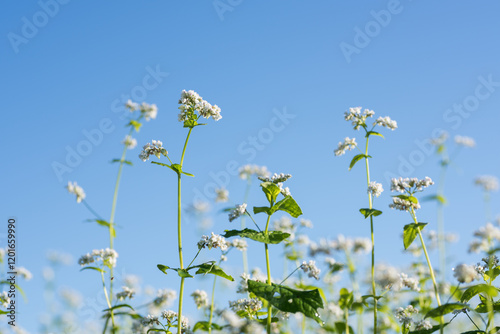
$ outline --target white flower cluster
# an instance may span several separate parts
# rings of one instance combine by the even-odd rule
[[[421,319],[423,320],[416,321],[415,324],[414,322],[415,326],[414,330],[416,331],[423,330],[427,330],[432,329],[433,326],[432,325],[429,320]]]
[[[311,261],[307,262],[304,261],[300,267],[305,273],[308,273],[308,276],[311,277],[316,278],[314,279],[319,280],[320,269],[318,268],[317,267],[314,260],[309,260]]]
[[[77,291],[69,288],[64,288],[60,290],[60,295],[64,302],[71,308],[77,308],[82,305],[83,298],[81,294]]]
[[[398,284],[401,278],[398,270],[394,267],[383,264],[378,264],[375,269],[375,281],[377,284],[385,289],[389,289],[393,286]]]
[[[169,311],[166,310],[162,312],[161,317],[166,320],[167,320],[168,324],[171,326],[174,321],[177,320],[178,322],[178,313],[174,311],[168,310]],[[181,325],[182,329],[187,329],[189,326],[189,322],[187,317],[182,316]]]
[[[229,192],[227,189],[223,188],[217,188],[216,190],[215,188],[216,197],[215,202],[228,202],[229,198]]]
[[[244,203],[240,205],[236,205],[235,209],[230,212],[229,215],[229,221],[231,222],[237,218],[245,214],[247,205],[248,204]]]
[[[404,287],[406,287],[414,291],[420,291],[419,283],[418,279],[414,278],[408,277],[408,275],[404,273],[401,273],[400,275],[400,279],[398,288],[400,289]]]
[[[168,289],[159,289],[157,293],[157,297],[153,300],[153,305],[158,308],[162,306],[169,305],[170,305],[173,300],[177,297],[177,295],[176,291]]]
[[[27,281],[31,280],[33,277],[32,273],[27,269],[24,267],[18,266],[16,272],[17,270],[17,275],[21,277]]]
[[[335,150],[334,151],[335,156],[340,156],[346,153],[346,150],[350,150],[349,151],[355,148],[356,148],[357,144],[355,138],[351,138],[347,137],[344,140],[344,142],[339,142],[338,144],[338,148]]]
[[[328,302],[325,309],[328,314],[338,318],[341,318],[344,314],[343,310],[337,304],[333,302]]]
[[[384,190],[382,184],[378,183],[374,181],[371,181],[368,187],[367,192],[373,196],[375,197],[379,197],[380,195]]]
[[[264,182],[271,182],[275,184],[283,183],[293,176],[291,174],[287,174],[281,173],[280,174],[274,173],[272,177],[263,176],[259,176],[258,179]]]
[[[200,308],[208,305],[208,297],[207,293],[203,290],[199,290],[197,289],[191,294],[198,309]]]
[[[454,138],[455,143],[458,145],[471,148],[475,147],[476,143],[474,139],[470,137],[456,135]]]
[[[122,291],[116,294],[117,299],[120,300],[124,300],[127,298],[131,299],[134,297],[135,291],[132,289],[126,286],[122,286]]]
[[[145,326],[149,326],[160,325],[160,324],[159,320],[157,316],[149,315],[146,316],[146,317],[142,319],[142,324]]]
[[[243,239],[236,238],[231,241],[231,246],[239,250],[240,251],[246,251],[248,246],[247,241]]]
[[[6,291],[2,291],[4,292],[0,293],[0,303],[1,303],[3,307],[7,308],[9,306],[10,302],[10,297],[9,299],[8,294]]]
[[[444,144],[444,142],[448,139],[449,135],[448,132],[444,131],[442,131],[438,137],[432,138],[428,141],[433,145],[438,146],[438,147]]]
[[[198,94],[192,90],[186,91],[184,90],[181,92],[181,96],[178,103],[180,104],[179,108],[180,112],[178,116],[178,121],[183,122],[189,120],[193,116],[195,111],[199,113],[199,115],[207,119],[211,117],[216,121],[220,120],[222,117],[220,114],[220,108],[216,105],[212,105],[206,101]]]
[[[222,252],[223,251],[227,250],[230,245],[230,244],[225,238],[220,235],[217,235],[212,232],[211,231],[211,236],[203,235],[201,239],[198,243],[198,249],[201,249],[207,247],[210,249],[215,248],[220,248]]]
[[[397,197],[392,197],[393,203],[389,205],[390,208],[403,211],[410,211],[411,207],[414,210],[420,209],[420,205],[419,203],[415,203],[408,200],[399,198]]]
[[[417,178],[403,178],[401,177],[397,179],[392,177],[391,181],[391,191],[396,191],[402,193],[408,192],[406,193],[412,194],[416,191],[421,191],[425,188],[429,187],[429,186],[434,184],[431,178],[427,177],[421,180]]]
[[[416,309],[411,305],[410,305],[404,309],[401,307],[396,311],[395,315],[404,328],[410,328],[410,327],[413,322],[413,315],[419,313],[418,309]]]
[[[161,155],[167,156],[168,152],[162,147],[163,143],[161,141],[157,140],[152,140],[152,144],[148,143],[147,144],[143,146],[143,151],[139,154],[139,158],[144,162],[149,159],[150,155],[154,155],[159,159]]]
[[[360,126],[366,126],[366,118],[371,117],[375,114],[373,110],[365,109],[362,113],[361,111],[362,107],[355,107],[353,108],[349,108],[349,110],[345,112],[344,117],[345,121],[351,121],[353,126],[355,130],[358,130]]]
[[[393,130],[397,129],[397,122],[391,119],[391,118],[387,116],[385,117],[379,117],[373,124],[373,126],[377,125],[385,127],[391,130]]]
[[[476,239],[471,242],[469,246],[469,252],[477,253],[481,251],[488,252],[492,246],[493,241],[500,241],[500,229],[496,227],[491,223],[487,223],[486,225],[481,227],[473,233]]]
[[[266,166],[262,166],[254,165],[247,164],[239,168],[239,177],[242,179],[248,180],[250,179],[252,175],[256,175],[258,177],[268,177],[271,173],[268,171]]]
[[[115,267],[117,262],[118,254],[114,249],[106,248],[107,249],[94,250],[90,253],[84,254],[86,255],[81,256],[78,262],[82,266],[84,266],[98,261],[102,261],[105,266],[111,267]]]
[[[77,203],[79,203],[83,200],[85,199],[86,195],[83,189],[79,186],[78,186],[76,182],[70,183],[72,182],[68,182],[67,189],[69,193],[77,195],[76,196]]]
[[[494,191],[498,191],[499,187],[499,182],[497,177],[489,175],[484,175],[475,178],[474,183],[479,186],[483,188],[483,190],[489,192]]]
[[[358,237],[353,240],[352,245],[352,252],[355,253],[368,253],[372,248],[372,244],[370,239]]]
[[[258,311],[262,308],[262,303],[260,300],[252,298],[250,299],[243,298],[235,301],[229,301],[229,307],[235,312],[241,311],[245,311],[252,314],[252,313],[256,313]]]
[[[146,120],[147,122],[151,119],[155,119],[157,115],[157,106],[154,104],[150,104],[143,102],[143,103],[139,105],[138,103],[134,102],[129,99],[126,103],[125,106],[132,112],[139,110]]]
[[[137,140],[129,135],[127,135],[122,142],[127,148],[128,149],[132,149],[136,147],[137,145]]]
[[[469,265],[465,264],[461,264],[454,268],[453,269],[454,273],[454,277],[456,278],[458,282],[463,283],[469,283],[473,281],[478,278],[478,271],[474,268],[476,267]]]
[[[306,219],[302,218],[298,221],[300,222],[300,226],[307,228],[313,229],[311,228],[313,228],[313,224],[312,224],[311,220]]]

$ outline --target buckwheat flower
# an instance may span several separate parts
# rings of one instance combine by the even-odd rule
[[[417,308],[416,310],[412,305],[410,305],[404,309],[402,307],[398,308],[395,315],[396,317],[402,325],[402,326],[406,328],[410,328],[410,327],[413,322],[413,315],[419,312]]]
[[[135,291],[132,289],[126,286],[122,286],[122,291],[116,294],[117,299],[120,300],[124,300],[127,298],[131,299],[134,297]]]
[[[144,326],[153,325],[160,325],[160,323],[158,317],[151,315],[147,315],[147,317],[143,318],[142,322]]]
[[[76,182],[70,183],[72,182],[68,182],[67,189],[69,193],[76,195],[76,199],[77,203],[79,203],[83,200],[85,199],[86,195],[83,189],[79,186],[78,186]]]
[[[245,323],[245,320],[241,318],[234,312],[230,310],[226,309],[221,312],[221,318],[225,320],[228,324],[231,329],[235,330],[239,330],[241,326]]]
[[[398,283],[400,279],[399,271],[394,267],[383,264],[378,264],[375,269],[375,279],[376,283],[385,289],[390,289],[394,285]]]
[[[84,255],[83,255],[79,258],[78,263],[79,264],[82,266],[84,266],[93,263],[95,261],[94,256],[88,253]]]
[[[137,144],[137,140],[129,135],[127,135],[122,142],[127,148],[127,149],[131,149],[135,148]]]
[[[357,144],[355,140],[355,138],[349,139],[351,138],[347,137],[344,140],[344,142],[339,142],[338,144],[338,148],[335,150],[334,151],[335,156],[340,156],[346,153],[346,150],[350,150],[349,151],[355,148],[356,148]]]
[[[143,151],[139,154],[139,158],[144,162],[149,159],[150,156],[153,155],[157,157],[159,159],[162,155],[167,156],[168,153],[165,148],[162,147],[163,143],[161,141],[157,140],[152,140],[152,144],[148,143],[147,144],[143,146]]]
[[[193,298],[196,305],[198,309],[200,308],[208,305],[208,296],[206,292],[202,290],[195,290],[191,295]]]
[[[215,189],[215,191],[216,196],[215,198],[215,202],[219,202],[223,203],[229,201],[229,191],[226,189],[222,188],[219,188]]]
[[[239,250],[240,251],[246,251],[248,246],[247,242],[243,239],[236,238],[231,241],[231,246]]]
[[[267,167],[266,166],[262,166],[254,165],[247,164],[239,168],[239,177],[242,179],[248,180],[250,179],[252,175],[256,175],[258,177],[269,177],[270,173],[267,169]]]
[[[168,289],[161,289],[157,291],[157,296],[153,301],[153,305],[158,308],[163,306],[167,306],[170,305],[177,296],[176,291]]]
[[[183,122],[189,120],[189,119],[196,120],[194,113],[196,110],[200,116],[207,118],[212,117],[216,122],[223,117],[220,114],[220,108],[216,105],[212,105],[206,101],[203,100],[200,95],[193,91],[192,90],[188,91],[183,90],[181,94],[181,98],[179,100],[180,107],[178,108],[180,111],[178,118],[179,121]]]
[[[474,236],[484,239],[489,240],[499,240],[500,242],[500,229],[496,227],[490,223],[485,224],[487,225],[481,227],[476,231],[474,232]]]
[[[23,267],[17,267],[17,275],[21,277],[27,281],[31,280],[33,276],[31,272],[25,268]]]
[[[219,248],[223,251],[227,250],[230,244],[231,243],[227,242],[225,238],[219,235],[215,235],[212,231],[210,236],[203,235],[201,239],[198,243],[198,248],[201,249],[207,247],[210,249],[215,248]]]
[[[382,184],[378,183],[374,181],[371,181],[368,187],[367,192],[373,196],[375,197],[379,197],[381,193],[382,193],[384,189],[383,190]]]
[[[245,214],[247,205],[248,204],[244,203],[240,205],[236,205],[235,209],[230,212],[229,215],[229,221],[231,222],[237,218]]]
[[[469,283],[477,279],[478,273],[474,267],[466,264],[461,264],[459,265],[453,269],[454,273],[454,277],[456,278],[458,282],[463,283]]]
[[[328,314],[335,317],[340,318],[342,317],[344,313],[343,311],[336,303],[332,302],[328,302],[325,309]]]
[[[372,244],[370,239],[366,238],[355,238],[353,242],[353,244],[352,249],[353,253],[366,253],[372,250]]]
[[[103,250],[101,250],[101,255],[104,266],[105,265],[109,267],[115,267],[116,265],[118,254],[114,249],[107,248]]]
[[[430,322],[430,321],[422,319],[422,320],[415,322],[415,327],[414,329],[415,331],[420,330],[425,330],[432,329],[433,326],[432,325]]]
[[[478,253],[482,251],[486,252],[489,251],[490,247],[490,241],[489,243],[487,239],[476,239],[478,240],[473,240],[469,245],[469,249],[467,250],[471,253]]]
[[[414,291],[420,291],[419,283],[418,279],[414,278],[408,277],[408,275],[404,273],[401,273],[400,276],[400,287],[406,287]]]
[[[228,259],[226,255],[222,254],[220,257],[220,262],[226,262]]]
[[[391,130],[393,130],[397,129],[397,122],[391,119],[391,118],[387,116],[385,117],[379,117],[373,124],[373,126],[378,125],[385,127]]]
[[[316,278],[314,279],[319,280],[320,269],[318,268],[317,267],[314,260],[310,260],[308,263],[304,261],[300,267],[305,273],[308,273],[308,276],[311,277]]]
[[[280,191],[282,195],[286,197],[287,196],[291,196],[291,191],[290,193],[289,187],[284,187],[286,188],[279,188],[281,189]]]
[[[125,106],[127,108],[131,111],[129,112],[133,112],[139,109],[139,104],[134,102],[129,99],[126,103]]]
[[[302,234],[298,236],[296,240],[297,240],[297,244],[301,245],[305,245],[307,246],[311,242],[308,236],[304,234]]]
[[[350,238],[346,238],[343,234],[339,234],[336,239],[331,241],[327,246],[336,251],[345,251],[343,252],[350,250],[353,246],[354,241]]]
[[[10,297],[9,299],[8,294],[6,291],[2,291],[4,292],[0,293],[0,303],[1,303],[3,307],[7,308],[9,306],[10,302]]]
[[[407,200],[396,197],[392,197],[393,203],[389,205],[390,208],[399,210],[404,211],[409,211],[412,207],[415,211],[416,210],[420,208],[420,204],[418,203],[414,203]]]
[[[262,303],[260,300],[252,298],[250,299],[242,298],[244,299],[239,299],[235,301],[229,301],[229,307],[235,312],[241,311],[245,311],[249,313],[255,313],[261,309],[262,307]]]
[[[155,104],[151,104],[151,105],[144,102],[140,105],[140,110],[144,117],[146,121],[149,121],[151,119],[155,119],[157,115],[157,107]]]
[[[311,220],[306,219],[302,218],[299,221],[301,226],[303,227],[312,229],[313,228],[313,224],[312,224]]]
[[[371,117],[375,114],[372,110],[366,109],[362,112],[361,111],[362,107],[355,107],[353,108],[349,108],[349,110],[345,112],[344,117],[345,121],[351,121],[352,125],[353,125],[355,130],[358,130],[360,126],[366,126],[366,118]]]
[[[237,289],[237,293],[247,293],[248,291],[248,280],[250,279],[250,275],[244,273],[240,275],[240,281]]]
[[[259,177],[257,178],[263,182],[271,182],[280,186],[281,189],[282,187],[282,185],[278,185],[286,181],[293,176],[291,174],[287,174],[281,173],[280,174],[274,173],[272,177]]]
[[[457,145],[461,145],[462,146],[471,148],[475,147],[476,143],[474,139],[470,137],[462,136],[457,135],[457,136],[454,137],[454,140]]]
[[[166,320],[169,324],[170,325],[176,319],[178,315],[177,312],[170,310],[165,310],[161,313],[161,317]]]
[[[442,131],[438,137],[432,138],[429,141],[432,145],[439,146],[443,145],[446,140],[447,140],[449,136],[448,132],[444,131]]]
[[[499,182],[497,177],[489,175],[484,175],[482,176],[476,177],[474,183],[479,186],[483,188],[484,191],[489,192],[494,191],[498,191],[499,187]]]

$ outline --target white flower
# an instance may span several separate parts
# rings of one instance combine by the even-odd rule
[[[246,250],[248,246],[247,242],[243,239],[236,238],[232,240],[231,245],[233,247],[241,251],[245,251]]]
[[[135,293],[136,292],[132,289],[126,286],[122,286],[122,291],[116,294],[117,299],[119,300],[123,300],[127,298],[132,299]]]
[[[229,215],[229,221],[231,222],[237,218],[245,214],[247,205],[248,204],[244,203],[240,205],[236,205],[235,209],[230,212]]]
[[[168,152],[162,147],[163,143],[161,141],[157,140],[152,140],[152,144],[148,143],[147,144],[143,146],[143,151],[139,154],[139,158],[144,162],[149,159],[149,155],[154,155],[159,159],[161,155],[167,156]]]
[[[314,279],[319,280],[320,269],[318,268],[317,267],[314,260],[310,260],[308,263],[304,261],[300,267],[305,273],[308,273],[308,276],[311,277],[316,278]]]
[[[137,143],[137,140],[129,135],[127,135],[122,142],[128,149],[132,149],[136,147]]]
[[[397,122],[393,120],[389,119],[391,118],[387,116],[385,117],[380,117],[373,123],[374,127],[376,125],[384,126],[382,127],[387,127],[388,129],[393,130],[397,129]]]
[[[422,319],[422,320],[415,322],[415,331],[418,330],[425,330],[432,329],[433,326],[432,325],[430,322],[430,321]]]
[[[261,309],[262,307],[262,303],[260,300],[252,298],[253,299],[239,299],[236,301],[229,301],[229,307],[235,312],[241,311],[245,311],[249,313],[255,313]]]
[[[198,243],[198,248],[201,249],[207,247],[210,249],[215,248],[219,248],[223,251],[227,250],[230,244],[227,242],[225,238],[219,235],[217,235],[212,232],[210,237],[205,235],[203,235],[201,239]]]
[[[350,238],[346,238],[343,234],[339,234],[336,239],[328,243],[327,247],[328,247],[336,251],[346,251],[352,248],[354,241]]]
[[[23,267],[17,267],[17,274],[21,277],[23,278],[27,281],[31,280],[33,276],[31,272],[25,268]]]
[[[167,320],[167,321],[170,325],[177,317],[177,312],[170,310],[164,310],[162,313],[162,318]]]
[[[469,283],[477,279],[478,273],[474,267],[470,265],[465,264],[461,264],[459,265],[453,269],[454,273],[454,277],[461,283]]]
[[[134,111],[139,109],[139,104],[134,102],[129,99],[126,103],[125,106],[131,111],[129,112],[134,112]]]
[[[403,327],[408,328],[410,327],[413,322],[412,316],[420,311],[417,310],[419,309],[415,309],[412,305],[409,305],[408,307],[404,309],[401,306],[396,312],[396,318],[399,320]]]
[[[400,276],[398,270],[394,267],[383,264],[378,264],[375,269],[375,282],[385,289],[389,289],[400,281]]]
[[[406,287],[414,291],[420,291],[419,283],[418,279],[408,277],[408,275],[404,273],[401,273],[400,276],[400,287]]]
[[[215,188],[216,197],[215,202],[226,202],[229,200],[228,195],[229,197],[229,192],[227,189],[223,188],[217,188],[216,190]]]
[[[157,107],[155,104],[151,104],[151,105],[144,102],[140,105],[140,110],[146,121],[149,121],[151,119],[155,119],[157,115]]]
[[[76,182],[70,183],[72,182],[68,182],[67,188],[68,192],[76,195],[77,204],[78,203],[85,199],[86,195],[83,189],[79,186],[78,186]]]
[[[462,146],[471,148],[475,147],[476,143],[474,139],[470,137],[456,135],[454,139],[455,143]]]
[[[420,208],[420,204],[418,203],[411,202],[407,200],[396,197],[392,197],[393,203],[389,205],[390,208],[399,210],[404,211],[409,211],[412,207],[415,211],[416,210]]]
[[[299,221],[300,221],[300,224],[302,227],[311,228],[312,230],[313,226],[313,225],[311,221],[310,220],[301,218]]]
[[[117,261],[118,253],[113,249],[106,248],[106,249],[97,250],[93,250],[91,254],[87,253],[79,258],[78,263],[82,266],[98,261],[102,261],[103,265],[110,267],[115,267]]]
[[[347,137],[344,140],[344,142],[340,142],[338,143],[338,147],[334,152],[335,155],[338,156],[345,154],[346,150],[350,150],[349,151],[355,148],[356,148],[357,144],[355,138],[349,139],[351,138]]]
[[[282,188],[280,191],[282,195],[286,197],[287,196],[291,196],[291,191],[290,193],[289,187],[284,187],[286,188]]]
[[[496,227],[490,223],[487,223],[485,226],[481,227],[476,231],[474,232],[474,236],[484,239],[489,240],[499,240],[500,242],[500,229]]]
[[[483,187],[483,190],[488,192],[491,191],[497,191],[499,188],[499,182],[497,177],[489,175],[483,175],[485,176],[480,176],[475,179],[474,183],[479,186]]]
[[[339,306],[333,302],[328,302],[325,309],[328,314],[334,316],[338,318],[340,318],[342,317],[344,313],[342,309]]]
[[[220,108],[216,105],[212,105],[206,101],[203,100],[202,97],[192,90],[188,91],[183,90],[181,94],[181,98],[179,100],[180,107],[178,108],[180,111],[178,118],[179,121],[182,122],[189,120],[196,120],[197,118],[194,114],[194,112],[198,112],[199,116],[207,118],[212,117],[216,122],[223,117],[220,114]]]
[[[189,206],[187,210],[188,211],[195,214],[202,214],[208,212],[210,209],[210,203],[206,201],[200,200],[194,200]]]
[[[354,253],[366,253],[372,250],[372,244],[370,239],[366,238],[355,238],[353,242],[353,244],[352,248]]]
[[[176,291],[168,289],[159,289],[157,293],[157,297],[153,300],[153,305],[158,308],[163,306],[170,305],[177,296]]]
[[[250,179],[252,175],[256,175],[258,177],[267,177],[271,174],[270,173],[267,169],[267,167],[265,166],[252,165],[248,164],[243,166],[239,168],[239,178],[248,180]]]
[[[198,290],[198,289],[191,294],[198,309],[200,308],[208,305],[208,296],[206,292],[202,290]]]
[[[429,187],[429,186],[434,184],[431,178],[427,177],[421,180],[417,178],[403,178],[401,177],[397,179],[392,177],[391,181],[391,191],[396,191],[402,193],[406,192],[412,194],[417,191],[421,191],[425,188]]]
[[[349,108],[349,110],[345,112],[344,117],[346,121],[351,121],[353,126],[355,130],[358,130],[360,126],[366,126],[366,120],[368,117],[372,117],[374,115],[374,111],[367,109],[365,109],[362,113],[361,111],[362,107],[356,107],[352,108]]]
[[[308,236],[304,234],[300,234],[302,235],[298,235],[297,240],[297,244],[302,245],[309,245],[310,241],[310,240]]]
[[[439,146],[443,145],[446,140],[447,140],[449,135],[448,134],[446,131],[442,131],[438,137],[434,138],[432,138],[429,140],[431,144],[436,145],[434,146]]]
[[[374,181],[371,181],[368,187],[368,188],[367,192],[372,194],[372,196],[377,197],[379,197],[381,193],[382,193],[384,189],[383,190],[382,184],[378,183]]]
[[[142,323],[147,326],[148,325],[160,325],[160,323],[158,317],[151,315],[147,315],[147,317],[143,318]]]
[[[6,291],[2,291],[4,292],[0,293],[0,303],[1,303],[3,307],[7,308],[9,306],[10,302],[10,297],[9,299],[8,294]]]
[[[287,174],[281,173],[280,174],[274,173],[272,177],[259,176],[258,179],[262,181],[263,182],[271,182],[275,184],[279,184],[284,182],[293,176],[291,174]],[[280,189],[282,188],[280,185]]]

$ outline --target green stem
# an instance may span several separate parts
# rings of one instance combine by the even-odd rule
[[[272,285],[271,278],[270,264],[269,255],[268,245],[266,242],[265,246],[266,264],[267,269],[268,285]],[[270,303],[268,303],[267,325],[267,334],[271,334],[272,311],[272,307]],[[269,214],[266,222],[265,235],[269,234],[268,233],[269,224],[271,216]],[[272,207],[273,203],[271,203]]]
[[[247,251],[243,249],[242,253],[243,263],[243,270],[246,275],[249,271],[248,266],[248,260]],[[243,203],[247,203],[250,188],[251,184],[251,176],[249,176],[247,183],[244,199]],[[245,215],[244,214],[241,218],[241,230],[245,229],[246,225],[245,219]]]
[[[372,291],[374,303],[374,333],[377,334],[377,320],[378,304],[378,300],[376,297],[375,273],[375,252],[374,231],[373,216],[370,216],[370,221],[371,241],[372,245],[371,260],[371,279]],[[368,157],[365,157],[366,172],[367,178],[367,186],[371,185],[370,184],[370,173]],[[368,192],[369,205],[369,209],[373,209],[372,193]],[[365,155],[368,156],[369,136],[366,137]]]
[[[488,321],[486,329],[486,332],[488,332],[488,328],[490,327],[494,329],[495,328],[494,321],[494,310],[493,306],[494,300],[493,302],[493,297],[489,296],[487,300],[488,317]],[[492,287],[492,278],[490,274],[491,273],[493,272],[493,259],[492,255],[489,255],[488,262],[488,269],[489,267],[488,274],[489,279],[488,281],[488,285]]]
[[[215,274],[213,284],[211,302],[209,320],[209,328],[208,330],[209,334],[211,334],[212,330],[212,323],[214,308],[215,291],[216,285],[216,280],[217,276]]]
[[[182,332],[182,312],[183,298],[184,282],[185,278],[183,277],[181,277],[181,281],[179,291],[179,299],[178,316],[177,320],[178,324],[178,329],[177,334],[181,334]]]
[[[447,168],[447,164],[443,164],[441,171],[440,176],[438,183],[438,191],[437,193],[439,197],[438,202],[437,214],[438,232],[438,241],[440,264],[440,280],[443,284],[446,279],[446,249],[445,238],[444,215],[444,204],[439,200],[444,197],[444,185],[446,172]]]
[[[306,317],[307,316],[303,315],[302,322],[302,334],[305,334],[306,333],[305,329],[306,331]]]
[[[104,276],[103,272],[101,270],[101,276],[104,293],[108,308],[112,308],[111,302],[106,288]],[[112,311],[110,311],[110,315],[112,323],[112,331],[113,333],[116,327],[115,324],[114,315]]]

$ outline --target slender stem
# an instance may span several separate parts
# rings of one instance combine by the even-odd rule
[[[178,316],[177,320],[178,324],[178,329],[177,334],[181,334],[182,332],[182,310],[183,298],[184,282],[185,278],[183,277],[181,277],[181,281],[179,291],[179,299]]]
[[[441,201],[441,198],[444,198],[444,185],[446,172],[447,168],[447,164],[443,164],[441,171],[440,177],[438,183],[438,190],[437,194],[441,197],[438,200],[437,216],[438,230],[438,240],[440,263],[440,281],[444,283],[446,279],[446,249],[445,238],[444,215],[444,205]]]
[[[243,272],[247,275],[249,271],[248,266],[248,261],[247,250],[243,250],[242,252],[243,266]],[[251,184],[251,177],[249,174],[245,192],[244,199],[243,203],[247,203],[250,188]],[[241,218],[241,230],[245,229],[246,225],[245,219],[245,215],[244,214]],[[249,294],[249,292],[246,293]]]
[[[88,201],[82,200],[82,202],[91,213],[98,219],[103,220],[101,216],[97,214],[95,210],[93,210],[93,208],[86,202]]]
[[[493,297],[489,296],[487,300],[488,317],[488,321],[486,329],[486,333],[487,332],[489,327],[495,328],[494,322],[494,318]],[[492,287],[492,278],[491,274],[493,271],[493,259],[492,255],[489,255],[488,262],[488,278],[489,276],[488,285]]]
[[[215,274],[213,283],[212,292],[211,303],[210,310],[208,330],[209,334],[211,334],[212,330],[212,323],[214,308],[215,291],[216,285],[216,280],[217,276]]]
[[[266,242],[265,247],[266,262],[268,282],[267,280],[268,285],[272,285],[271,278],[270,264],[269,255],[268,245]],[[268,303],[267,325],[267,333],[270,334],[271,332],[272,312],[272,307],[270,303]],[[268,215],[265,231],[266,236],[268,233],[269,224],[271,215]],[[273,203],[271,203],[272,207]]]
[[[104,275],[102,271],[100,272],[101,276],[104,293],[108,308],[112,308],[111,302],[109,297],[107,291],[105,283]],[[110,311],[110,314],[112,323],[113,331],[112,329],[113,333],[115,328],[115,323],[114,316],[112,311]]]
[[[306,317],[307,316],[303,315],[302,320],[302,334],[305,334],[306,333],[305,329],[306,331]]]
[[[371,279],[372,291],[374,303],[374,333],[377,334],[377,320],[378,304],[378,300],[376,297],[375,273],[375,247],[374,232],[373,215],[371,215],[370,218],[371,244],[372,242],[371,263]],[[365,160],[367,180],[367,186],[371,185],[370,184],[370,173],[368,157],[369,136],[366,137],[365,156],[366,154]],[[372,193],[368,192],[369,205],[369,209],[373,209]]]
[[[188,269],[191,265],[195,260],[201,251],[201,249],[199,249],[197,253],[193,259],[192,260],[187,267]]]

